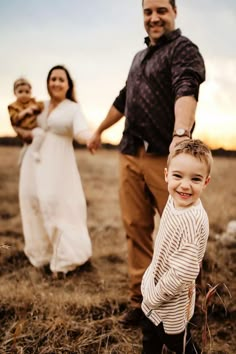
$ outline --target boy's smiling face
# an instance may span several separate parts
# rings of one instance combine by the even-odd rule
[[[173,198],[175,207],[179,209],[182,208],[186,208],[194,205],[198,203],[200,196],[202,192],[210,181],[210,177],[208,174],[208,170],[205,162],[200,160],[192,155],[186,153],[182,153],[172,158],[170,162],[168,169],[165,169],[165,180],[168,184],[168,190],[170,194]]]

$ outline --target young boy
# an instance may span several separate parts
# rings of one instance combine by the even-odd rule
[[[194,354],[202,352],[192,340],[188,323],[194,314],[195,300],[195,283],[206,248],[209,231],[209,224],[207,215],[200,200],[200,196],[210,180],[210,174],[212,163],[212,155],[207,146],[199,140],[190,140],[180,142],[169,155],[165,172],[165,179],[168,185],[169,197],[161,219],[158,234],[155,242],[153,258],[142,279],[141,291],[143,296],[142,309],[146,317],[143,324],[143,354],[161,354],[164,344],[169,349],[177,353]]]
[[[31,96],[31,84],[27,80],[23,78],[18,78],[14,83],[14,93],[16,97],[16,101],[9,105],[8,107],[11,123],[14,129],[19,136],[22,137],[24,136],[24,130],[31,132],[33,138],[32,145],[33,156],[36,161],[40,161],[40,157],[39,153],[44,137],[44,132],[42,128],[37,127],[37,115],[43,110],[44,106],[42,102],[38,102],[33,98]]]

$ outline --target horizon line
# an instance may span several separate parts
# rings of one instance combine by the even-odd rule
[[[20,138],[16,135],[17,136],[9,135],[0,135],[0,141],[3,140],[16,140],[16,144],[11,145],[10,143],[9,146],[20,146],[20,142],[21,142]],[[220,151],[231,152],[235,152],[236,154],[236,147],[232,149],[225,149],[224,147],[212,148],[209,146],[211,151]],[[102,142],[102,145],[109,145],[114,147],[118,147],[119,145],[119,143],[114,143],[106,141],[107,142]],[[75,144],[79,146],[83,146],[87,144],[81,144],[79,143],[75,140],[73,140]],[[5,144],[0,144],[0,145],[4,145]]]

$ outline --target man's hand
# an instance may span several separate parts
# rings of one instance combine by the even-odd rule
[[[175,146],[182,141],[191,139],[185,136],[181,137],[176,136],[174,137],[173,137],[172,141],[169,147],[169,152],[173,152],[171,151],[174,150]]]

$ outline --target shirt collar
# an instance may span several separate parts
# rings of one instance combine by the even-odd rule
[[[181,30],[179,29],[177,29],[161,36],[158,41],[156,45],[152,46],[150,43],[150,39],[149,37],[145,37],[144,42],[148,47],[158,47],[162,45],[175,39],[181,35]]]

